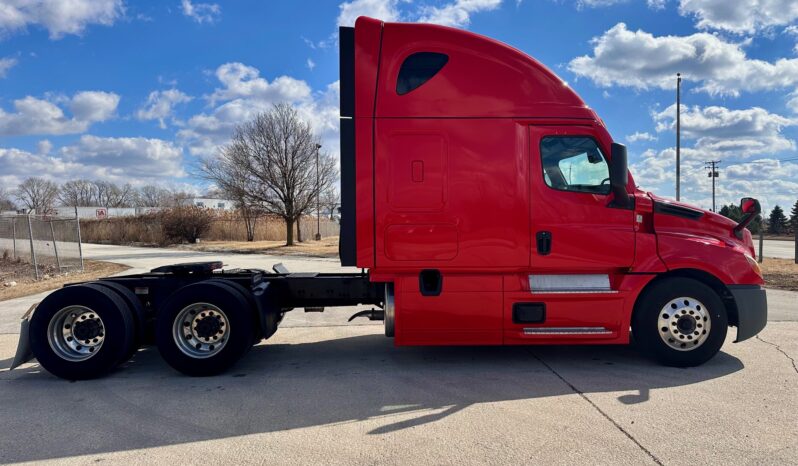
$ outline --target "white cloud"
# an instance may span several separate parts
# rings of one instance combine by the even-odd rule
[[[567,67],[577,76],[591,79],[599,86],[608,87],[614,85],[643,89],[655,88],[670,89],[675,87],[675,74],[680,71],[686,80],[702,83],[697,89],[714,95],[737,95],[742,91],[758,91],[793,88],[798,84],[798,59],[779,59],[773,62],[748,58],[740,45],[723,41],[720,37],[706,33],[698,33],[687,36],[655,36],[642,30],[630,31],[624,23],[620,23],[593,40],[593,54],[574,58]]]
[[[427,4],[423,4],[411,11],[401,12],[399,6],[403,3],[412,4],[411,0],[353,0],[339,4],[338,26],[353,26],[358,16],[367,16],[388,22],[399,21],[407,21],[429,23],[455,27],[465,27],[470,23],[471,15],[479,12],[495,10],[501,5],[502,0],[453,0],[436,6]],[[619,1],[617,0],[585,0],[589,2]],[[320,43],[319,46],[327,46]]]
[[[45,139],[46,140],[42,140],[37,143],[37,150],[38,154],[42,155],[46,155],[50,153],[52,149],[53,145],[50,141]]]
[[[218,19],[221,14],[221,9],[219,5],[214,3],[192,3],[191,0],[181,0],[181,5],[183,14],[200,24],[205,23],[213,23],[218,20]]]
[[[75,94],[68,106],[77,121],[94,122],[104,121],[111,118],[114,114],[118,105],[120,98],[117,94],[99,91],[85,91]]]
[[[740,162],[723,162],[719,169],[719,176],[716,180],[716,205],[718,209],[725,204],[738,204],[741,197],[752,196],[760,200],[765,210],[777,204],[784,206],[795,202],[795,194],[798,190],[798,164],[781,162],[771,158],[765,158],[752,161]],[[646,150],[630,168],[636,182],[644,189],[666,197],[673,197],[675,192],[675,148],[668,148],[660,151]],[[681,152],[681,200],[707,209],[711,208],[711,181],[704,166],[703,154],[690,148],[683,148]]]
[[[231,100],[239,98],[250,98],[272,102],[279,101],[293,102],[308,98],[311,92],[310,87],[303,81],[287,76],[281,76],[274,79],[271,83],[260,77],[258,69],[241,63],[226,63],[217,68],[215,75],[222,84],[223,88],[217,88],[210,97],[210,102],[214,104],[219,101]]]
[[[6,78],[7,74],[10,69],[17,65],[18,61],[17,59],[9,57],[5,58],[0,58],[0,78]]]
[[[23,30],[30,25],[38,25],[48,30],[51,39],[59,39],[68,34],[81,35],[88,25],[95,24],[110,26],[124,14],[124,7],[123,0],[3,0],[0,4],[0,36],[8,35]]]
[[[330,84],[324,92],[313,92],[305,81],[286,76],[276,78],[270,82],[261,77],[258,69],[239,63],[229,63],[220,66],[215,74],[222,86],[218,88],[207,98],[213,109],[193,116],[185,123],[185,127],[178,132],[178,139],[188,145],[190,154],[206,156],[215,154],[219,147],[228,142],[235,126],[252,119],[259,113],[269,111],[273,104],[284,102],[290,103],[297,107],[301,117],[310,123],[322,141],[323,146],[334,155],[338,153],[338,123],[339,119],[338,100],[338,82]]]
[[[790,98],[786,103],[787,107],[794,113],[798,114],[798,90],[796,90],[796,91],[790,94]]]
[[[152,91],[149,95],[146,102],[136,113],[136,117],[141,120],[158,120],[160,128],[166,128],[165,120],[172,117],[174,113],[174,106],[191,101],[192,97],[176,89],[170,89],[165,91]]]
[[[430,6],[425,6],[421,8],[418,22],[431,23],[454,27],[463,27],[469,25],[471,14],[486,11],[496,10],[501,4],[503,0],[456,0],[440,7]],[[611,0],[585,0],[588,1],[613,1]]]
[[[793,0],[680,0],[679,10],[682,15],[695,17],[698,28],[723,30],[739,34],[752,33],[776,26],[785,26],[798,19],[798,2]]]
[[[355,20],[360,16],[366,16],[379,19],[383,21],[398,21],[400,18],[398,7],[399,0],[354,0],[339,4],[339,15],[336,22],[340,26],[354,26]]]
[[[50,101],[28,96],[14,101],[14,112],[8,113],[0,108],[0,135],[11,136],[42,134],[60,135],[81,133],[86,131],[92,123],[103,121],[112,118],[119,101],[119,96],[115,94],[97,91],[86,91],[78,93],[66,102],[73,114],[71,118],[66,115],[61,107]]]
[[[758,154],[773,154],[795,149],[795,142],[781,134],[785,127],[798,125],[798,120],[771,113],[760,107],[739,110],[716,106],[701,107],[697,106],[689,108],[683,105],[681,119],[682,138],[695,141],[695,150],[701,153],[706,159],[723,155],[738,157],[748,157]],[[675,105],[671,105],[661,112],[653,114],[658,132],[675,130]]]
[[[657,137],[647,132],[636,132],[632,134],[627,136],[626,137],[626,141],[630,143],[634,143],[642,141],[656,141]]]
[[[309,70],[312,71],[313,71],[316,66],[315,62],[312,59],[308,58],[306,62],[306,64]]]
[[[605,7],[627,2],[629,0],[579,0],[576,2],[577,8],[582,8],[586,7],[591,8]]]
[[[668,0],[647,0],[647,4],[649,8],[656,10],[660,10],[664,9],[666,4]]]
[[[80,178],[100,179],[137,185],[167,182],[186,176],[182,163],[182,149],[167,141],[137,137],[129,138],[106,138],[84,135],[75,143],[53,151],[33,153],[13,148],[0,148],[0,184],[14,186],[33,173],[57,181]]]

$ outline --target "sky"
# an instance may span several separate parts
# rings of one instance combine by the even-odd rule
[[[234,126],[282,101],[295,105],[318,133],[325,151],[338,155],[338,72],[337,25],[352,25],[356,17],[366,15],[389,21],[429,22],[463,28],[509,43],[547,65],[572,87],[602,117],[614,139],[628,146],[630,168],[640,188],[668,197],[675,196],[675,73],[682,72],[682,200],[708,209],[711,205],[711,186],[704,161],[719,160],[718,204],[737,203],[742,196],[759,197],[765,209],[793,206],[798,195],[798,0],[422,0],[282,1],[240,0],[1,0],[0,5],[0,187],[10,190],[30,175],[61,182],[77,178],[101,179],[138,186],[149,184],[201,192],[206,188],[195,175],[199,159],[212,156],[228,139]]]

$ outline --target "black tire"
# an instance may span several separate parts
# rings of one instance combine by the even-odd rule
[[[94,378],[103,375],[112,369],[125,358],[134,338],[134,323],[125,303],[117,294],[105,287],[88,283],[62,288],[47,296],[37,307],[30,321],[30,342],[32,351],[41,366],[54,375],[69,380],[81,380]],[[51,344],[48,335],[50,321],[62,310],[70,306],[84,306],[97,314],[102,321],[104,329],[102,346],[87,359],[80,361],[71,361],[59,355]]]
[[[159,311],[156,320],[156,342],[159,352],[169,365],[186,375],[195,376],[210,376],[224,372],[236,363],[252,345],[256,325],[251,307],[247,300],[232,288],[212,279],[184,286],[174,293]],[[180,348],[173,335],[173,326],[180,313],[189,306],[198,303],[208,303],[220,309],[225,315],[228,322],[229,334],[223,347],[214,354],[203,358],[193,357]]]
[[[716,355],[725,341],[728,328],[727,309],[716,292],[703,283],[690,278],[674,277],[664,279],[654,283],[640,295],[636,304],[632,325],[632,332],[636,346],[645,354],[664,365],[676,367],[691,367],[703,364]],[[681,308],[684,302],[684,307],[677,310],[675,300]]]
[[[143,305],[136,295],[126,287],[115,282],[101,280],[93,283],[94,284],[111,289],[124,301],[134,321],[134,337],[133,342],[128,351],[127,355],[122,362],[129,360],[145,342],[146,323],[145,310]]]
[[[257,306],[254,297],[250,291],[238,283],[227,280],[217,278],[213,278],[206,281],[216,283],[236,293],[241,297],[246,300],[249,305],[252,312],[254,329],[252,342],[249,346],[253,346],[260,342],[263,338],[263,334],[260,323],[260,319],[257,313]]]

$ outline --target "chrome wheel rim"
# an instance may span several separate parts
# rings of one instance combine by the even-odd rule
[[[179,350],[186,355],[192,358],[199,359],[209,358],[219,353],[225,346],[229,340],[230,326],[226,314],[217,306],[207,303],[193,303],[180,311],[173,322],[173,338]]]
[[[661,310],[657,321],[658,329],[661,338],[670,348],[680,351],[691,351],[703,345],[709,336],[711,328],[711,316],[706,307],[699,300],[689,297],[679,297],[668,302]]]
[[[55,314],[48,324],[48,341],[52,350],[58,357],[71,362],[81,362],[89,359],[98,353],[104,342],[105,336],[105,327],[100,315],[88,307],[75,305],[63,308]]]

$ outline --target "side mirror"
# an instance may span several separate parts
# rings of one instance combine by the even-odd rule
[[[627,155],[627,151],[624,145],[616,143],[612,143],[611,148],[611,158],[609,166],[609,174],[611,191],[615,196],[610,206],[627,209],[631,207],[631,201],[627,189],[628,178]]]
[[[733,230],[733,232],[737,238],[743,240],[742,230],[754,220],[761,212],[761,207],[759,201],[753,198],[741,198],[740,207],[743,214],[743,218]]]
[[[749,214],[758,215],[761,211],[761,207],[759,202],[757,199],[751,198],[746,197],[741,199],[740,208],[743,214]]]

